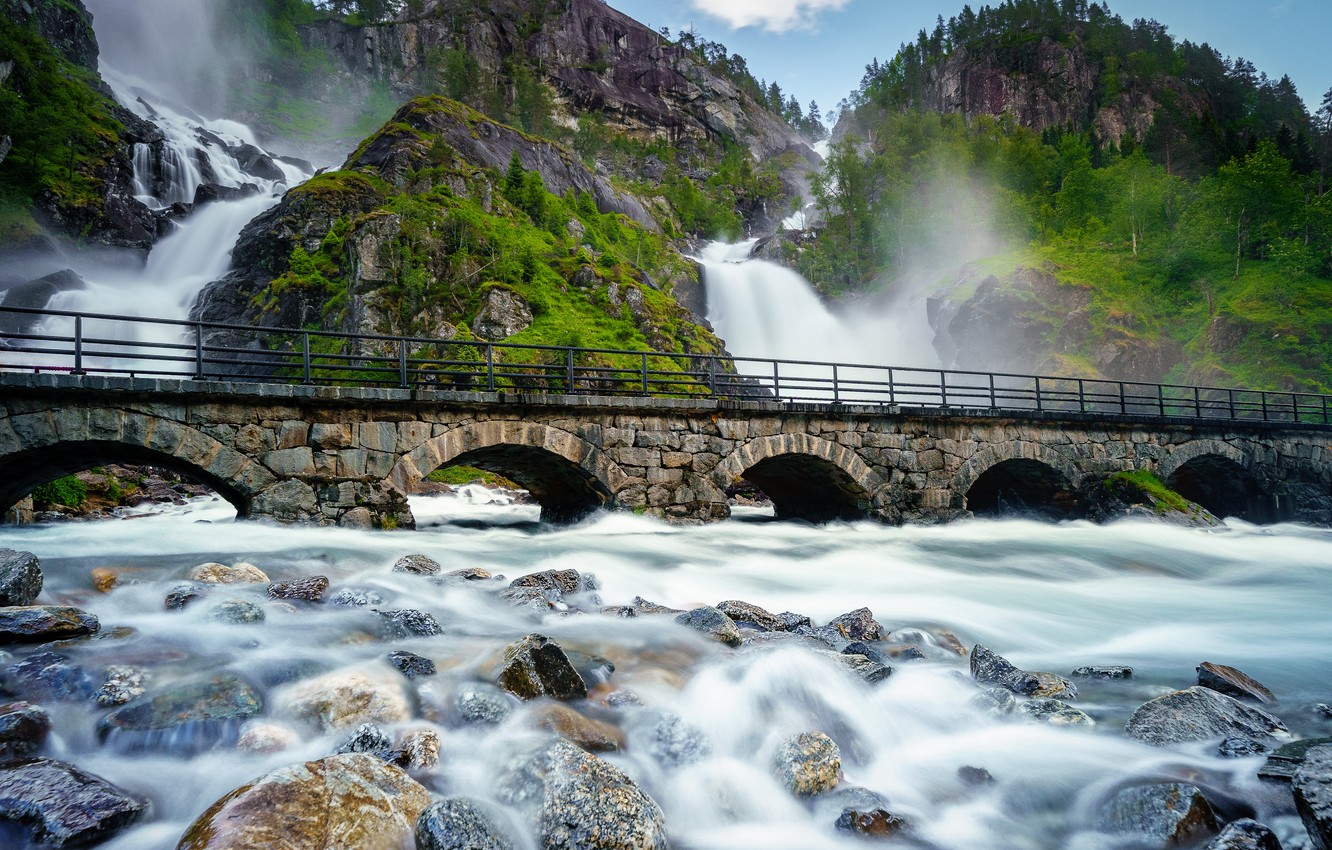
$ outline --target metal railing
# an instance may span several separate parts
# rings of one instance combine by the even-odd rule
[[[186,378],[204,380],[472,391],[765,400],[792,403],[845,404],[1091,415],[1330,425],[1329,396],[1323,395],[1092,379],[816,362],[358,334],[5,307],[0,307],[0,371]]]

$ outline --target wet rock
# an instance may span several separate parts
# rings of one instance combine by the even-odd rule
[[[972,704],[991,715],[1000,717],[1012,715],[1018,708],[1018,700],[1011,691],[1000,687],[983,688],[972,700]]]
[[[459,579],[466,581],[486,581],[496,578],[490,571],[480,567],[467,567],[450,571],[444,575],[448,577]]]
[[[605,696],[603,703],[608,707],[613,709],[620,710],[644,707],[645,703],[637,694],[627,690],[617,690]]]
[[[421,554],[409,554],[398,559],[391,571],[421,575],[433,575],[439,573],[442,569],[441,565],[433,559]]]
[[[206,596],[206,590],[204,586],[199,584],[184,584],[178,586],[170,591],[165,598],[164,603],[166,610],[181,610],[191,603]]]
[[[840,651],[842,655],[859,655],[882,665],[888,665],[888,657],[880,647],[871,645],[861,641],[853,641]]]
[[[324,576],[313,576],[297,580],[273,583],[268,586],[268,594],[272,599],[295,600],[313,603],[322,603],[329,588],[329,579]]]
[[[848,641],[877,641],[882,639],[885,633],[882,627],[875,619],[871,610],[865,606],[833,619],[828,625],[834,628]]]
[[[841,759],[839,747],[832,739],[822,732],[800,733],[784,741],[778,748],[775,758],[774,771],[780,782],[797,796],[813,796],[833,789],[839,780],[841,771]]]
[[[381,605],[386,602],[385,598],[378,592],[372,589],[345,588],[340,590],[329,600],[332,604],[347,607],[366,607],[372,605]]]
[[[209,616],[214,620],[236,624],[251,624],[265,621],[265,611],[255,603],[244,600],[228,600],[220,603],[210,612]]]
[[[1017,709],[1019,713],[1039,722],[1055,726],[1094,726],[1094,720],[1084,712],[1059,700],[1047,698],[1036,698],[1021,703]]]
[[[487,684],[474,684],[460,690],[454,699],[454,707],[460,719],[467,723],[499,724],[512,713],[514,705],[510,697],[498,688]]]
[[[584,681],[591,689],[608,682],[615,669],[615,665],[609,660],[602,656],[574,650],[566,650],[566,656]]]
[[[371,723],[365,723],[357,727],[349,738],[342,743],[336,750],[336,754],[361,753],[372,755],[382,760],[390,760],[394,755],[394,747],[392,738],[380,727]]]
[[[43,576],[38,559],[32,553],[0,548],[0,607],[11,606],[26,606],[31,604],[41,592],[43,584]]]
[[[337,755],[276,770],[218,800],[186,830],[177,850],[249,850],[253,848],[299,848],[303,850],[348,850],[352,848],[402,847],[411,843],[416,822],[429,803],[429,792],[400,769],[366,754]]]
[[[533,723],[539,728],[546,729],[589,752],[615,752],[624,748],[625,742],[624,733],[612,724],[588,717],[564,705],[551,703],[541,706],[534,712]]]
[[[680,767],[699,762],[711,755],[712,750],[711,745],[703,731],[673,714],[668,713],[661,716],[653,728],[647,749],[659,763],[671,767]]]
[[[125,567],[98,566],[90,571],[90,577],[94,590],[100,593],[109,593],[116,588],[128,585],[137,584],[145,577],[145,570],[139,568]]]
[[[876,684],[892,676],[893,670],[890,666],[878,662],[863,655],[839,653],[831,650],[815,650],[815,654],[830,659],[845,671],[869,684]]]
[[[264,702],[257,690],[235,675],[220,675],[175,684],[161,690],[149,699],[142,699],[112,711],[101,720],[97,728],[98,737],[104,741],[115,738],[118,746],[125,750],[164,749],[189,754],[207,749],[220,741],[232,746],[237,738],[243,720],[263,713]],[[185,729],[192,733],[187,735],[170,734]]]
[[[78,608],[61,606],[19,606],[0,608],[0,644],[28,642],[46,642],[92,634],[99,630],[100,624],[97,617]]]
[[[428,658],[406,651],[394,651],[389,653],[388,658],[391,664],[410,680],[420,677],[432,676],[436,674],[437,670],[435,662]]]
[[[719,642],[733,647],[741,645],[743,638],[737,625],[726,615],[717,609],[710,606],[705,606],[677,615],[674,621],[704,634]]]
[[[277,723],[252,721],[244,725],[235,747],[240,751],[256,753],[274,753],[289,749],[300,742],[300,735],[289,727]]]
[[[1205,846],[1204,850],[1283,850],[1275,833],[1265,825],[1251,819],[1245,818],[1228,823],[1218,836]]]
[[[866,812],[890,807],[888,801],[883,795],[863,787],[854,785],[843,784],[834,789],[818,795],[811,800],[815,818],[824,822],[833,823],[840,817],[841,813],[849,809],[855,811]]]
[[[94,689],[93,682],[84,669],[71,663],[67,657],[53,652],[42,652],[6,668],[6,680],[11,688],[30,700],[48,702],[84,701],[92,696]]]
[[[1292,781],[1292,789],[1297,809],[1316,850],[1332,850],[1332,745],[1319,745],[1308,750],[1302,763],[1296,771]]]
[[[811,626],[812,622],[809,617],[801,614],[789,612],[783,612],[777,616],[783,627],[783,631],[793,632],[798,628]]]
[[[590,575],[584,576],[575,570],[550,570],[531,574],[514,579],[502,594],[503,598],[519,604],[525,604],[535,600],[544,600],[549,603],[557,603],[566,601],[565,597],[573,594],[584,593],[593,593],[599,588],[594,576]]]
[[[351,728],[366,723],[399,723],[410,719],[410,707],[399,678],[385,670],[385,675],[394,678],[379,680],[358,672],[338,671],[321,677],[287,686],[274,695],[274,701],[288,715],[304,722],[322,732]]]
[[[196,566],[190,571],[189,578],[193,581],[208,584],[242,584],[267,583],[271,580],[263,571],[253,564],[241,562],[231,566],[211,562]]]
[[[439,766],[441,743],[440,738],[434,730],[420,729],[405,734],[399,744],[394,760],[399,766],[413,770],[432,770]]]
[[[1129,736],[1155,746],[1162,746],[1234,736],[1242,736],[1270,745],[1289,738],[1288,730],[1278,718],[1212,690],[1197,686],[1158,697],[1138,707],[1125,727]]]
[[[51,729],[51,720],[46,711],[39,706],[23,702],[0,704],[0,762],[33,755],[43,747]]]
[[[981,787],[994,784],[995,779],[991,773],[984,768],[972,766],[963,766],[958,769],[957,774],[959,779],[968,787]]]
[[[663,850],[668,847],[664,817],[660,807],[617,767],[562,740],[553,742],[518,760],[503,777],[499,791],[501,801],[522,809],[536,831],[538,846],[548,850]]]
[[[835,823],[836,829],[841,832],[874,839],[887,838],[897,834],[907,827],[907,821],[881,808],[864,811],[848,807],[842,811]]]
[[[787,630],[782,620],[776,615],[756,605],[741,601],[732,600],[722,602],[717,605],[716,609],[727,616],[740,627],[769,632],[782,632]]]
[[[633,601],[632,608],[640,614],[671,614],[671,615],[683,613],[680,609],[676,609],[661,605],[647,600],[640,596],[636,596]]]
[[[531,634],[506,648],[502,668],[496,680],[500,688],[526,701],[541,696],[549,696],[562,700],[579,699],[587,697],[587,685],[577,672],[558,643],[538,634]]]
[[[1083,678],[1099,680],[1114,680],[1131,679],[1133,672],[1132,668],[1125,666],[1085,666],[1072,670],[1071,678]]]
[[[1324,718],[1328,719],[1332,719],[1332,705],[1320,703],[1315,706],[1315,711]]]
[[[382,633],[386,640],[400,640],[415,637],[430,637],[442,634],[442,628],[433,615],[416,609],[387,610],[375,610],[383,620]]]
[[[1159,847],[1186,846],[1217,834],[1220,825],[1212,808],[1197,787],[1180,783],[1163,783],[1123,788],[1106,803],[1097,824],[1100,830],[1146,838]]]
[[[887,645],[882,648],[882,654],[893,661],[903,661],[922,660],[926,658],[925,652],[917,645],[909,644],[905,645]],[[848,646],[865,645],[859,641]]]
[[[1262,779],[1289,783],[1303,762],[1310,749],[1332,743],[1332,738],[1327,737],[1291,741],[1272,752],[1263,767],[1259,769],[1258,776]]]
[[[972,677],[979,683],[999,686],[1025,696],[1073,699],[1077,697],[1077,689],[1070,681],[1051,673],[1022,671],[983,645],[978,644],[972,650],[970,664]]]
[[[101,778],[64,762],[41,758],[29,758],[0,765],[0,819],[17,823],[30,829],[33,844],[62,847],[81,846],[103,842],[144,817],[150,810],[149,803]]]
[[[514,844],[497,823],[478,803],[464,797],[452,797],[430,805],[422,814],[415,828],[416,850],[513,850]]]
[[[1222,740],[1217,747],[1217,754],[1223,758],[1242,758],[1263,755],[1271,752],[1271,747],[1264,743],[1244,736],[1231,736]]]
[[[1271,703],[1276,701],[1275,696],[1264,686],[1235,668],[1204,661],[1197,669],[1198,685],[1217,691],[1231,697],[1263,703]]]

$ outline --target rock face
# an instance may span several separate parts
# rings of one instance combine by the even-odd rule
[[[970,660],[971,675],[978,683],[996,685],[1026,696],[1072,699],[1077,697],[1077,689],[1071,682],[1053,674],[1019,670],[1005,659],[978,643],[973,649]]]
[[[565,700],[586,698],[587,686],[558,643],[538,634],[531,634],[505,649],[503,664],[496,681],[502,689],[524,700],[547,696]]]
[[[781,783],[797,796],[813,796],[833,789],[840,779],[841,769],[840,751],[836,743],[823,732],[811,732],[797,735],[783,742],[778,749],[775,760],[775,771]]]
[[[1275,742],[1289,739],[1289,732],[1278,718],[1212,690],[1196,686],[1159,697],[1146,703],[1137,709],[1128,722],[1126,730],[1130,737],[1157,746],[1163,746],[1233,736],[1241,736],[1271,745]]]
[[[1292,782],[1292,788],[1298,810],[1316,850],[1332,850],[1332,745],[1323,745],[1309,750],[1302,765],[1296,772]]]
[[[0,765],[0,819],[15,822],[29,828],[34,842],[44,846],[73,847],[102,842],[142,818],[151,809],[148,802],[117,787],[103,779],[63,762],[38,758],[20,760]]]
[[[188,828],[177,850],[238,850],[261,847],[277,850],[339,850],[399,847],[411,842],[417,820],[429,804],[429,792],[400,769],[366,754],[344,754],[279,769],[232,792],[215,803]]]
[[[668,847],[664,817],[659,805],[618,768],[563,741],[556,741],[519,760],[502,780],[499,792],[500,799],[523,810],[536,830],[538,845],[548,850],[663,850]]]
[[[473,332],[480,338],[493,341],[503,340],[520,332],[531,324],[533,317],[531,309],[520,296],[508,289],[496,286],[487,290],[483,296],[482,306],[472,322]]]

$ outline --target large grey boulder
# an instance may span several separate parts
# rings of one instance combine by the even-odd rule
[[[1130,737],[1155,746],[1163,746],[1240,736],[1272,746],[1290,738],[1289,732],[1281,720],[1263,711],[1207,688],[1196,686],[1153,699],[1138,708],[1127,723],[1126,730]]]
[[[417,850],[513,850],[513,843],[496,822],[478,803],[463,797],[451,797],[431,805],[422,814],[416,825],[415,838]]]
[[[1102,811],[1098,826],[1105,831],[1142,837],[1163,848],[1190,845],[1217,833],[1219,825],[1215,812],[1197,787],[1181,783],[1161,783],[1124,788],[1109,800]]]
[[[18,606],[0,609],[0,644],[27,642],[45,642],[93,634],[101,628],[97,617],[78,608],[63,606]]]
[[[558,643],[542,635],[531,634],[506,648],[502,667],[497,677],[499,687],[525,701],[545,696],[564,700],[585,698],[588,692],[586,684]]]
[[[64,762],[41,758],[28,758],[0,765],[0,820],[14,822],[29,829],[34,843],[44,846],[71,847],[100,843],[142,818],[151,809],[148,801],[117,787],[104,779]]]
[[[1219,835],[1206,846],[1203,850],[1282,850],[1280,842],[1275,833],[1265,825],[1251,819],[1243,818],[1226,825]]]
[[[1021,695],[1059,699],[1074,699],[1077,695],[1077,688],[1068,680],[1051,673],[1023,671],[1017,668],[1004,658],[983,645],[977,644],[973,649],[970,658],[970,669],[973,679],[980,684],[999,686]]]
[[[774,769],[779,781],[796,796],[814,796],[834,789],[841,778],[841,754],[837,744],[828,736],[821,732],[800,733],[786,740],[779,746],[774,763]]]
[[[31,604],[40,593],[43,585],[43,576],[38,559],[32,553],[0,548],[0,607],[9,606],[26,606]]]
[[[1332,745],[1322,745],[1311,749],[1307,752],[1303,763],[1296,772],[1292,782],[1292,788],[1297,808],[1308,832],[1315,850],[1332,850]]]
[[[472,330],[477,337],[492,341],[499,341],[515,335],[529,326],[533,320],[533,314],[531,309],[523,298],[513,291],[500,286],[492,286],[482,294],[482,307],[472,321]]]

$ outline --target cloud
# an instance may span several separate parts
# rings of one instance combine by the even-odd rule
[[[841,10],[851,0],[690,0],[692,6],[699,11],[724,21],[734,29],[752,26],[760,26],[770,32],[780,33],[795,29],[807,29],[812,27],[817,16],[824,12]]]

